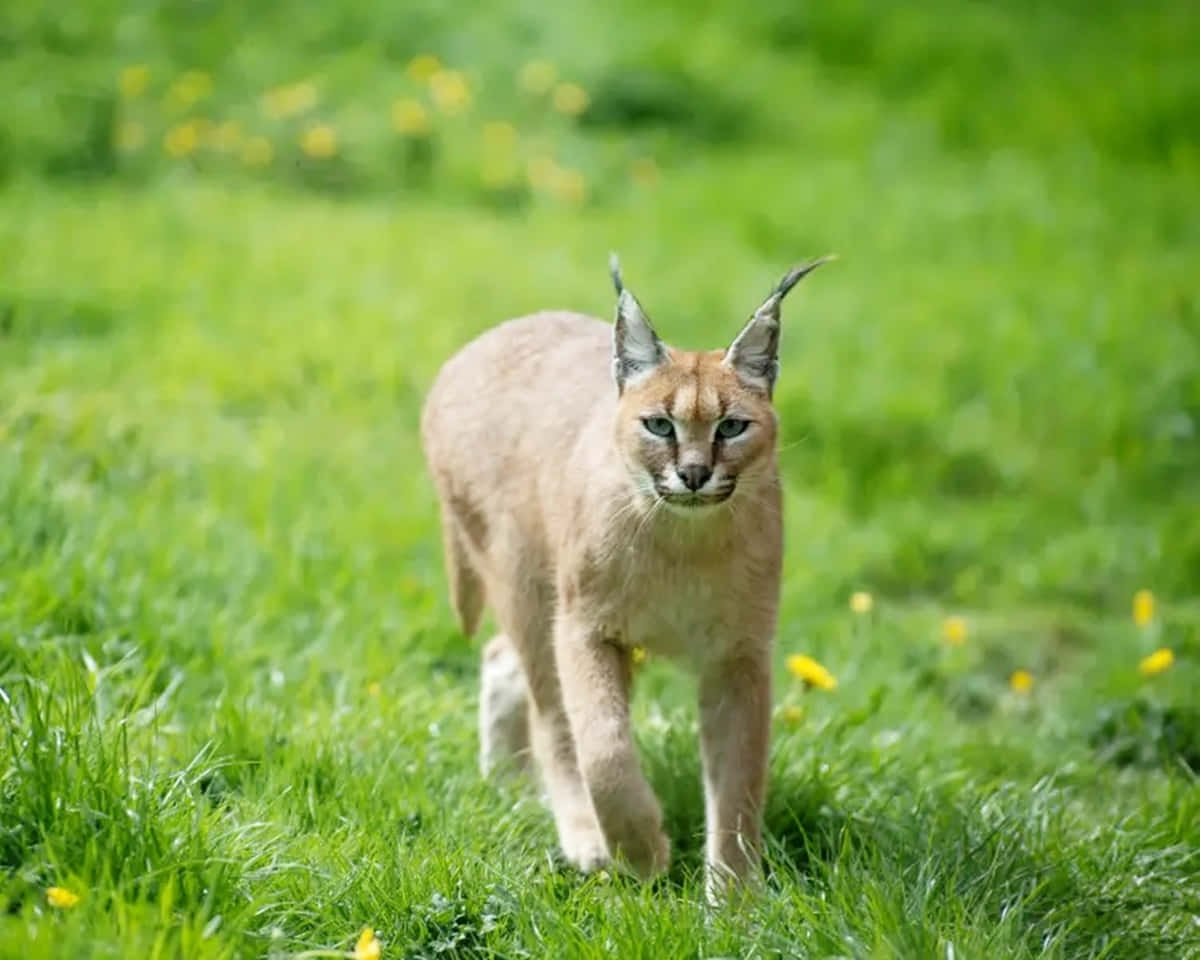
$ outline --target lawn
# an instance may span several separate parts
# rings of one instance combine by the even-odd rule
[[[1200,958],[1200,480],[1200,75],[1195,68],[1195,4],[878,3],[721,5],[589,3],[557,11],[518,2],[445,6],[97,2],[69,14],[35,1],[0,13],[0,537],[0,957],[237,957],[349,956],[367,926],[387,957]],[[646,769],[665,804],[676,861],[655,885],[573,874],[554,853],[551,818],[528,786],[482,782],[476,766],[477,639],[459,635],[446,599],[433,494],[416,441],[418,406],[440,363],[473,335],[510,316],[554,306],[611,316],[610,249],[665,338],[686,347],[722,347],[790,263],[831,251],[840,255],[788,298],[779,389],[787,546],[779,641],[765,892],[742,910],[712,913],[702,904],[702,803],[692,682],[668,662],[641,667],[634,713]],[[791,655],[812,656],[836,678],[836,689],[807,688],[786,666]]]

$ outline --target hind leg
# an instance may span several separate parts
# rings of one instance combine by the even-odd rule
[[[529,690],[517,652],[507,635],[499,634],[491,639],[484,649],[482,659],[479,722],[480,748],[480,770],[485,777],[506,767],[522,771],[528,766],[530,745],[529,718]]]
[[[585,872],[598,869],[609,862],[608,850],[580,771],[570,727],[564,707],[552,642],[552,607],[554,594],[552,588],[533,577],[522,577],[519,571],[513,571],[508,582],[521,585],[519,589],[502,594],[495,605],[497,617],[503,626],[521,665],[528,692],[528,729],[530,742],[555,821],[561,849],[567,860]]]
[[[463,632],[468,638],[476,632],[483,609],[486,595],[484,585],[468,553],[463,531],[458,520],[450,510],[442,509],[442,528],[444,561],[451,603]]]

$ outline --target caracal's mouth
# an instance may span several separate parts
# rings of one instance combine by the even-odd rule
[[[656,492],[667,507],[677,508],[682,512],[698,511],[717,506],[727,501],[734,492],[735,484],[731,483],[714,492],[705,494],[694,492],[682,493],[670,492],[659,489]]]

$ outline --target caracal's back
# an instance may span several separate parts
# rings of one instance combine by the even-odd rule
[[[542,312],[504,322],[475,338],[445,363],[430,389],[422,414],[421,435],[426,458],[441,500],[444,549],[452,601],[465,633],[475,632],[484,601],[483,581],[491,565],[521,562],[531,576],[541,576],[550,561],[544,555],[543,526],[537,505],[543,471],[560,469],[569,460],[572,447],[589,433],[588,423],[609,418],[616,399],[611,377],[612,325],[595,318],[571,312]],[[494,557],[498,545],[504,559]]]

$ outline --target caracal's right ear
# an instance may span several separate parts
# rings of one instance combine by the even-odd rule
[[[744,383],[765,393],[769,398],[772,394],[779,368],[778,357],[780,326],[780,308],[782,301],[799,280],[821,265],[835,259],[835,255],[828,255],[795,267],[787,273],[768,297],[754,312],[750,320],[727,350],[723,363],[731,367]]]
[[[648,318],[634,296],[623,285],[617,255],[612,253],[609,260],[610,273],[618,296],[613,334],[612,373],[619,392],[623,392],[627,384],[634,383],[643,378],[668,359],[666,347],[656,334]]]

